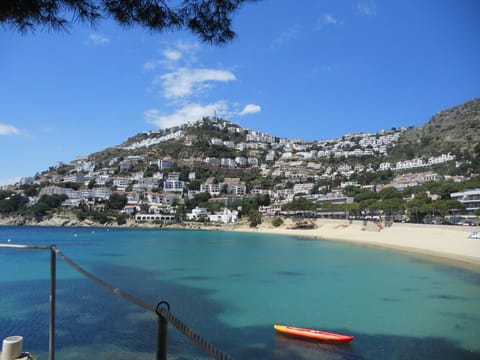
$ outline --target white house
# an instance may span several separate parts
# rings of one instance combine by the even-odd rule
[[[224,208],[222,212],[217,213],[208,215],[209,220],[212,222],[233,223],[237,221],[238,213],[238,211],[234,210],[232,211],[226,208]]]
[[[197,206],[193,209],[192,209],[191,213],[187,213],[186,216],[188,221],[196,220],[200,219],[202,216],[207,219],[210,214],[205,208],[201,208]]]

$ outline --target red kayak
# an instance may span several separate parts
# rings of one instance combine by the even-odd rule
[[[294,336],[312,339],[327,341],[336,342],[340,342],[344,343],[349,342],[353,340],[354,336],[344,335],[338,334],[317,330],[302,328],[295,327],[275,324],[274,326],[275,330],[281,333]]]

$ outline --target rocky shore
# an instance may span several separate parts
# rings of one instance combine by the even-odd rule
[[[135,228],[167,228],[190,229],[227,230],[233,228],[233,225],[225,225],[214,223],[184,222],[157,223],[139,222],[129,218],[125,224],[120,225],[115,221],[110,221],[104,224],[90,220],[91,219],[79,220],[74,214],[64,213],[57,213],[38,221],[32,218],[28,218],[20,216],[4,217],[0,217],[0,226],[40,226],[63,227],[100,227]],[[241,221],[239,224],[243,224]]]

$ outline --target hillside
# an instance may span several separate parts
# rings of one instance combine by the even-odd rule
[[[350,134],[334,140],[306,142],[299,140],[282,139],[250,129],[243,128],[233,122],[216,118],[205,118],[195,122],[163,130],[144,132],[131,137],[121,144],[90,155],[89,160],[94,163],[96,170],[114,168],[118,172],[120,162],[129,157],[141,157],[143,165],[139,164],[133,167],[130,171],[147,171],[150,162],[162,159],[172,161],[177,171],[188,168],[192,171],[203,169],[202,176],[222,175],[227,176],[256,174],[262,166],[264,178],[273,177],[290,173],[300,173],[304,179],[316,177],[338,179],[338,175],[350,180],[361,180],[361,183],[372,181],[371,176],[362,176],[363,170],[369,171],[379,169],[381,163],[390,163],[392,169],[400,162],[413,159],[427,159],[451,154],[452,158],[462,162],[462,167],[455,167],[454,160],[440,170],[441,175],[466,175],[480,171],[480,99],[474,99],[461,105],[439,112],[424,125],[413,128],[393,129],[389,131],[381,131],[375,134],[364,133]],[[150,166],[150,173],[156,169]]]
[[[239,155],[233,148],[228,148],[225,146],[212,146],[211,140],[215,138],[234,143],[245,141],[245,130],[241,129],[238,125],[225,120],[220,120],[202,119],[193,124],[185,125],[158,131],[145,132],[134,136],[128,139],[118,146],[106,149],[102,151],[90,155],[89,158],[98,162],[106,162],[115,157],[123,157],[135,155],[144,157],[148,159],[168,158],[172,160],[178,160],[190,158],[219,157],[234,157]]]
[[[449,152],[456,155],[458,159],[474,157],[480,153],[480,97],[469,101],[461,105],[439,112],[428,121],[425,125],[409,129],[400,137],[397,147],[390,152],[392,157],[401,158],[408,158],[434,156]]]
[[[251,223],[258,223],[260,211],[276,214],[281,210],[289,213],[299,211],[340,211],[351,204],[353,211],[368,211],[372,208],[390,212],[398,210],[403,217],[414,187],[438,194],[436,208],[429,207],[426,192],[423,198],[416,199],[414,220],[419,221],[435,212],[444,222],[445,208],[453,206],[458,210],[461,205],[448,202],[451,193],[480,187],[480,148],[480,99],[437,113],[427,124],[417,128],[383,130],[376,133],[363,132],[345,135],[338,139],[308,142],[300,139],[280,138],[241,126],[223,119],[206,117],[195,122],[163,130],[144,132],[131,137],[121,144],[87,156],[78,158],[67,164],[60,164],[14,187],[0,191],[0,217],[6,215],[11,222],[28,224],[49,220],[60,208],[72,210],[79,222],[110,223],[126,224],[135,214],[142,213],[138,221],[151,220],[169,221],[212,216],[213,222],[220,216],[237,216],[229,211],[239,209],[249,216]],[[194,208],[204,213],[193,214]],[[367,189],[378,189],[378,194]]]

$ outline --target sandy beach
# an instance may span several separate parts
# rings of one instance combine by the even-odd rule
[[[294,225],[293,221],[287,220],[282,226],[275,228],[268,221],[264,222],[256,228],[250,228],[247,224],[238,226],[232,230],[236,231],[297,236],[319,239],[345,241],[364,246],[371,246],[419,254],[472,265],[480,267],[480,239],[467,238],[472,231],[480,231],[479,227],[470,227],[460,226],[395,223],[390,227],[385,228],[379,231],[375,223],[369,222],[365,227],[362,221],[355,221],[351,222],[344,220],[315,220],[316,229],[290,229]]]
[[[195,229],[261,233],[294,236],[323,240],[332,240],[349,242],[364,246],[370,246],[430,256],[447,261],[452,261],[480,268],[480,239],[469,238],[468,235],[473,232],[480,232],[480,227],[445,225],[436,225],[401,223],[396,223],[379,231],[374,222],[368,222],[366,227],[362,221],[350,222],[346,220],[320,219],[313,221],[317,228],[311,229],[293,229],[295,222],[287,218],[282,226],[274,227],[271,223],[271,219],[264,218],[262,223],[255,228],[251,228],[246,221],[234,224],[228,224],[188,222],[162,225],[166,228]],[[81,222],[71,217],[57,217],[42,222],[23,225],[50,226],[102,226],[94,223]],[[108,224],[103,226],[139,228],[158,228],[159,224],[138,223],[129,220],[125,225]],[[18,225],[13,218],[0,219],[0,225]]]

